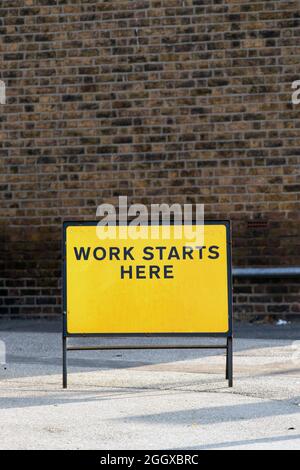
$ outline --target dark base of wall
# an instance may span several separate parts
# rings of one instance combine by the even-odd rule
[[[272,322],[279,318],[288,320],[292,318],[300,317],[300,279],[263,279],[250,279],[245,278],[234,280],[234,317],[241,320],[250,320],[255,321],[263,320]]]
[[[234,280],[234,316],[236,320],[273,322],[279,319],[284,319],[288,320],[300,318],[300,280],[296,279],[250,279],[244,278]],[[9,282],[2,279],[1,282],[7,286],[0,290],[0,318],[25,319],[35,319],[56,318],[62,314],[62,308],[60,302],[60,289],[57,285],[50,288],[45,287],[47,280],[42,280],[44,287],[40,286],[38,280],[30,281],[35,285],[28,294],[26,286],[17,291],[16,288],[8,288]],[[45,295],[40,294],[45,291]],[[58,281],[55,278],[54,283]]]

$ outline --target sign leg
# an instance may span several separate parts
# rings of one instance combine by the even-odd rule
[[[64,335],[63,337],[63,389],[66,389],[67,387],[67,339]]]
[[[228,351],[228,338],[227,341],[226,356],[226,380],[230,379],[229,378],[228,371],[229,358]]]
[[[227,340],[227,354],[226,373],[226,378],[229,382],[229,387],[232,388],[233,386],[233,339],[234,338],[230,337]]]

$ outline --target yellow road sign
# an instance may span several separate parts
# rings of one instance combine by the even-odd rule
[[[204,246],[191,246],[186,238],[177,239],[172,231],[170,239],[165,239],[161,233],[158,239],[151,236],[150,230],[147,239],[104,239],[104,227],[98,228],[95,223],[66,223],[64,232],[65,254],[64,287],[67,322],[66,327],[66,334],[100,334],[181,333],[214,334],[229,335],[231,330],[231,271],[230,228],[228,222],[209,222],[204,225]]]

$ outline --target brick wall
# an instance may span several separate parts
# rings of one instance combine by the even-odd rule
[[[300,107],[291,104],[291,82],[300,78],[300,2],[284,0],[139,0],[135,1],[57,0],[6,0],[0,2],[0,78],[6,82],[8,102],[0,107],[0,208],[1,242],[0,315],[48,315],[60,313],[60,226],[64,219],[94,219],[97,205],[103,202],[116,202],[118,195],[128,195],[131,202],[205,203],[207,218],[230,218],[233,222],[234,264],[241,266],[300,265]],[[236,283],[237,312],[242,315],[296,314],[299,310],[299,281],[261,281],[251,285],[248,279]],[[248,226],[251,220],[261,220],[262,227]]]

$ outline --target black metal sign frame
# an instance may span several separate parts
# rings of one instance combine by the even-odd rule
[[[66,235],[68,226],[97,226],[99,222],[93,221],[86,221],[82,222],[74,221],[67,221],[63,223],[62,245],[63,261],[62,271],[63,285],[63,331],[62,335],[63,351],[63,388],[67,389],[67,351],[73,351],[118,350],[156,350],[177,349],[183,350],[206,349],[226,350],[226,380],[228,380],[229,388],[233,388],[233,306],[232,283],[232,258],[231,235],[231,225],[230,221],[205,221],[203,225],[222,225],[226,227],[227,239],[227,265],[228,287],[228,321],[229,329],[227,333],[160,333],[150,334],[146,333],[114,334],[107,333],[91,334],[76,334],[68,333],[67,320],[67,251],[66,247],[67,239]],[[201,337],[226,338],[227,342],[223,345],[205,345],[201,344],[187,345],[180,344],[172,345],[140,345],[96,346],[68,346],[68,338],[77,337],[121,337],[135,337],[160,338],[169,336],[176,337]],[[117,222],[117,225],[126,225],[121,222]],[[160,226],[165,222],[160,221]]]

